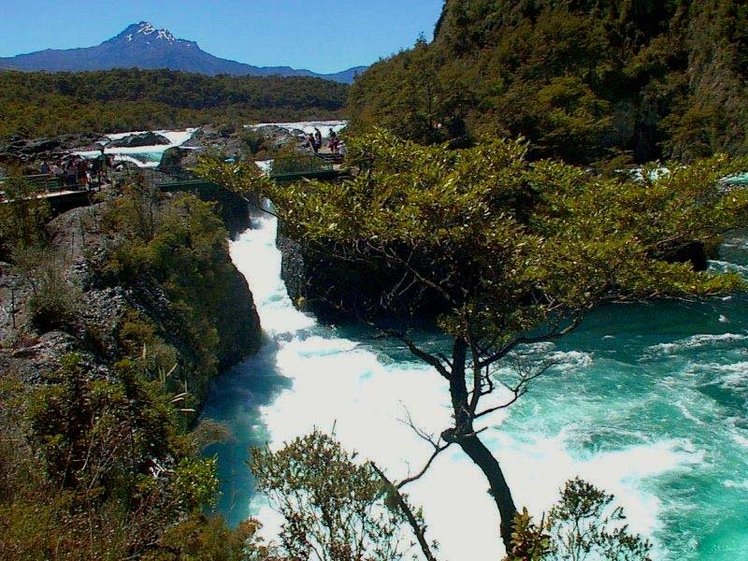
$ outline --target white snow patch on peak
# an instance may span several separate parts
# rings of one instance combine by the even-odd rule
[[[157,36],[159,40],[160,39],[166,40],[170,42],[174,42],[175,38],[168,30],[164,29],[160,29]]]
[[[155,28],[151,23],[147,22],[141,22],[137,31],[137,33],[147,35],[151,34],[157,30]]]
[[[149,36],[155,33],[158,40],[165,40],[169,42],[175,42],[176,40],[174,36],[166,29],[156,29],[154,25],[148,22],[141,22],[137,30],[137,33],[145,36]]]
[[[127,36],[127,40],[128,42],[132,42],[133,38],[133,35],[132,34],[128,34]]]

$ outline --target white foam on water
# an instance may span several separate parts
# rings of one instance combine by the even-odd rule
[[[572,371],[588,367],[593,364],[593,355],[590,353],[578,351],[554,351],[550,353],[548,358],[553,362],[556,369],[563,371]]]
[[[748,265],[743,265],[737,264],[725,261],[715,260],[710,260],[709,263],[710,267],[716,271],[721,273],[732,272],[738,273],[744,276],[748,276]]]
[[[114,162],[126,162],[131,163],[135,165],[140,168],[155,168],[159,166],[160,160],[156,161],[144,161],[130,155],[124,154],[115,154],[114,157]]]
[[[395,481],[420,471],[433,449],[418,437],[406,421],[410,417],[421,431],[436,435],[452,424],[447,384],[435,371],[419,362],[399,362],[383,359],[378,350],[361,343],[323,332],[312,317],[294,310],[280,277],[280,254],[275,247],[276,220],[265,217],[254,220],[257,229],[249,230],[231,244],[232,259],[248,279],[266,332],[276,340],[276,370],[293,381],[291,389],[282,392],[272,404],[261,408],[261,418],[271,438],[270,448],[280,448],[283,443],[317,428],[334,434],[344,447],[376,462]],[[538,433],[511,433],[500,428],[510,411],[487,419],[482,438],[500,461],[519,507],[526,505],[537,517],[554,503],[565,481],[578,475],[615,494],[628,513],[632,529],[650,536],[659,528],[660,502],[645,486],[650,478],[672,471],[686,469],[703,461],[703,455],[685,438],[647,442],[582,458],[576,455],[573,429],[551,437]],[[503,556],[498,530],[498,516],[483,475],[455,445],[439,456],[424,477],[405,489],[415,504],[423,506],[430,537],[441,542],[439,557],[446,560],[495,561]],[[561,353],[551,345],[538,349],[553,356],[565,372],[588,366],[594,360],[589,354],[576,351]],[[256,498],[254,504],[269,536],[278,530],[280,521]]]
[[[740,446],[748,451],[748,437],[746,431],[739,429],[736,423],[736,419],[728,419],[728,421],[732,426],[729,434],[732,440]]]
[[[230,243],[230,255],[234,263],[250,284],[255,303],[262,314],[261,321],[263,329],[273,338],[281,333],[292,333],[313,327],[316,323],[314,318],[295,309],[288,296],[285,285],[280,277],[281,265],[281,255],[276,246],[277,221],[268,215],[253,218],[253,229],[245,231],[237,240]]]
[[[685,350],[718,345],[730,345],[748,340],[748,335],[744,334],[728,333],[723,334],[701,334],[692,336],[685,339],[669,343],[664,343],[651,346],[647,349],[647,354],[655,354],[660,353],[669,354],[673,354],[681,352]]]
[[[110,134],[106,135],[110,140],[118,140],[129,136],[153,132],[165,137],[172,146],[180,145],[188,141],[198,129],[196,128],[186,128],[188,129],[174,130],[137,131]]]
[[[748,390],[748,362],[739,362],[728,364],[705,364],[702,368],[709,371],[713,371],[718,373],[720,383],[723,387]]]
[[[113,155],[115,161],[135,163],[140,168],[153,168],[157,167],[164,152],[170,148],[180,146],[189,140],[198,129],[193,127],[181,130],[164,130],[152,131],[168,139],[169,144],[160,145],[129,147],[105,147],[105,153]],[[136,131],[132,132],[120,133],[106,135],[111,140],[117,140],[133,135],[142,134],[150,131]],[[88,151],[78,151],[72,152],[84,158],[94,158],[100,154],[100,150],[90,150]],[[144,156],[147,161],[137,158],[138,154]]]
[[[722,482],[723,486],[727,488],[742,489],[748,491],[748,480],[737,481],[733,480],[726,480]]]
[[[693,398],[690,396],[687,398],[679,398],[675,399],[673,403],[676,406],[683,416],[686,419],[697,425],[702,425],[706,422],[700,418],[691,411],[691,407],[699,407],[694,404]]]
[[[672,439],[634,445],[617,450],[597,453],[584,460],[570,452],[574,447],[573,430],[568,430],[552,438],[537,435],[521,443],[506,434],[499,435],[500,446],[492,446],[492,449],[507,449],[511,451],[504,460],[509,478],[516,490],[518,504],[526,505],[534,513],[546,512],[558,498],[558,493],[566,481],[577,476],[615,495],[616,504],[623,506],[632,529],[636,532],[651,536],[661,527],[659,522],[662,506],[658,498],[646,490],[646,482],[656,476],[698,465],[704,458],[704,454],[693,446],[691,442],[683,439]]]

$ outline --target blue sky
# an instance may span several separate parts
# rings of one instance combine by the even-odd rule
[[[203,50],[217,56],[259,66],[287,65],[325,73],[340,71],[358,65],[366,65],[413,45],[421,32],[430,41],[444,0],[97,0],[0,0],[0,56],[9,56],[50,48],[58,49],[93,46],[117,34],[130,24],[145,20],[159,28],[166,28],[178,38],[195,40]]]

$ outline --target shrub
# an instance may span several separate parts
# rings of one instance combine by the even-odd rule
[[[584,561],[588,559],[596,559],[608,561],[651,561],[649,555],[651,544],[639,535],[631,533],[626,523],[622,507],[613,505],[614,496],[576,477],[566,483],[558,503],[552,507],[548,515],[536,525],[525,508],[515,519],[512,550],[505,561]]]

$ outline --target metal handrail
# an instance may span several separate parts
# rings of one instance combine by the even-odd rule
[[[301,154],[292,156],[286,156],[274,159],[267,173],[271,179],[285,179],[331,173],[335,171],[335,165],[339,159],[328,158],[315,154]],[[154,186],[165,186],[176,184],[205,183],[204,179],[189,171],[183,170],[176,172],[163,172],[157,169],[140,169],[140,173],[147,183]]]
[[[314,173],[332,171],[333,169],[333,162],[322,158],[317,155],[307,155],[302,154],[286,157],[276,158],[272,161],[268,175],[272,178],[294,176],[301,176]]]

